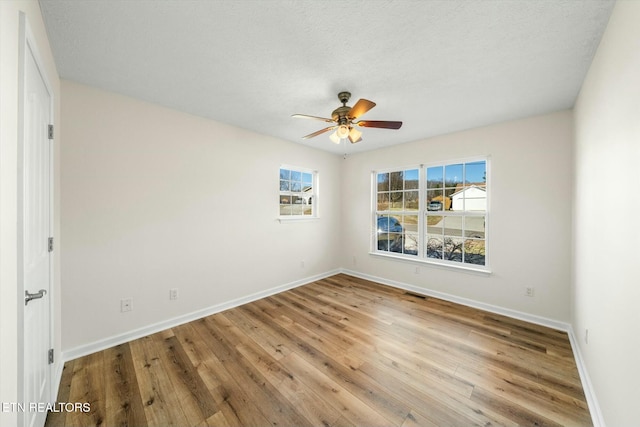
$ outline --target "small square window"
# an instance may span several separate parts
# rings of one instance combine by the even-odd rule
[[[295,167],[283,166],[280,168],[279,181],[279,218],[309,218],[317,216],[317,172]]]

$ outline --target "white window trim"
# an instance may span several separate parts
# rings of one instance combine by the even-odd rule
[[[491,180],[491,155],[481,156],[438,161],[417,165],[404,166],[374,170],[371,174],[371,224],[370,255],[372,255],[419,264],[475,273],[491,274],[490,262],[491,250],[489,249],[490,233]],[[426,183],[426,170],[431,167],[462,163],[472,163],[479,161],[486,161],[486,181],[487,205],[485,211],[451,212],[442,216],[485,216],[485,237],[484,237],[486,252],[484,265],[469,264],[456,261],[451,261],[428,258],[424,255],[425,246],[426,209],[425,205],[427,192]],[[407,170],[419,168],[419,189],[420,193],[418,214],[418,232],[420,236],[417,255],[402,254],[393,252],[381,251],[377,249],[376,229],[375,225],[377,220],[377,174]]]
[[[278,210],[276,220],[281,223],[313,221],[319,219],[320,206],[319,199],[319,173],[317,170],[286,164],[281,164],[278,170],[283,169],[293,170],[304,173],[308,173],[312,175],[313,200],[312,207],[312,215],[280,215],[280,204],[278,204]],[[278,179],[278,189],[279,187],[279,177]],[[278,196],[280,195],[280,191],[278,191]]]

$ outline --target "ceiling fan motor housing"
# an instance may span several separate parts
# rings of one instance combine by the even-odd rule
[[[339,125],[344,125],[348,124],[348,120],[347,115],[351,109],[351,107],[345,105],[335,109],[332,113],[332,119]]]
[[[339,125],[349,125],[349,121],[347,115],[352,108],[346,105],[349,100],[351,96],[351,93],[347,91],[343,91],[338,94],[338,97],[343,106],[336,108],[332,113],[332,119]]]

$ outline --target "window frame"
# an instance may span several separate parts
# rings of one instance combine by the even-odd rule
[[[490,273],[489,226],[490,221],[491,167],[491,160],[489,155],[425,163],[423,164],[373,170],[371,177],[371,225],[370,254],[384,257],[461,270],[466,270],[485,273]],[[378,249],[377,234],[377,221],[379,213],[383,215],[390,211],[378,211],[378,174],[411,170],[417,167],[419,171],[419,205],[417,213],[418,217],[418,253],[414,255]],[[428,193],[427,172],[429,168],[440,167],[444,169],[448,166],[460,164],[466,165],[476,162],[485,162],[485,176],[484,185],[486,204],[485,210],[476,210],[448,211],[444,209],[439,211],[429,211],[427,200]],[[462,240],[484,240],[484,265],[429,257],[427,253],[427,221],[429,216],[456,217],[462,218],[460,231]],[[484,237],[480,238],[472,236],[465,236],[465,229],[466,219],[471,217],[484,217]],[[445,235],[443,230],[443,243]]]
[[[319,201],[318,192],[319,175],[318,170],[285,164],[281,164],[279,168],[278,177],[279,198],[277,219],[280,221],[297,221],[315,219],[319,218]],[[305,191],[281,191],[281,172],[283,169],[300,173],[301,174],[311,174],[311,183],[312,193],[309,199],[313,202],[301,204],[304,206],[311,206],[311,214],[300,214],[282,215],[282,208],[283,204],[280,202],[283,196],[296,197],[295,193],[301,194]],[[291,203],[292,207],[295,203]],[[287,180],[291,182],[291,179]]]

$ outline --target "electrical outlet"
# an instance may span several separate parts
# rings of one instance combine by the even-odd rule
[[[417,275],[420,274],[420,267],[417,267],[416,265],[414,273],[415,274]]]
[[[533,287],[527,287],[526,290],[525,295],[529,297],[533,297],[535,293],[535,288]]]
[[[178,289],[176,288],[172,288],[174,289],[170,289],[169,296],[170,300],[177,300],[178,298]]]
[[[303,259],[300,263],[300,267],[303,268],[305,267],[305,262]]]
[[[125,299],[121,299],[121,312],[127,312],[132,311],[133,307],[132,306],[132,298],[127,298]]]
[[[587,329],[585,329],[585,343],[588,344],[589,342],[589,330]]]

